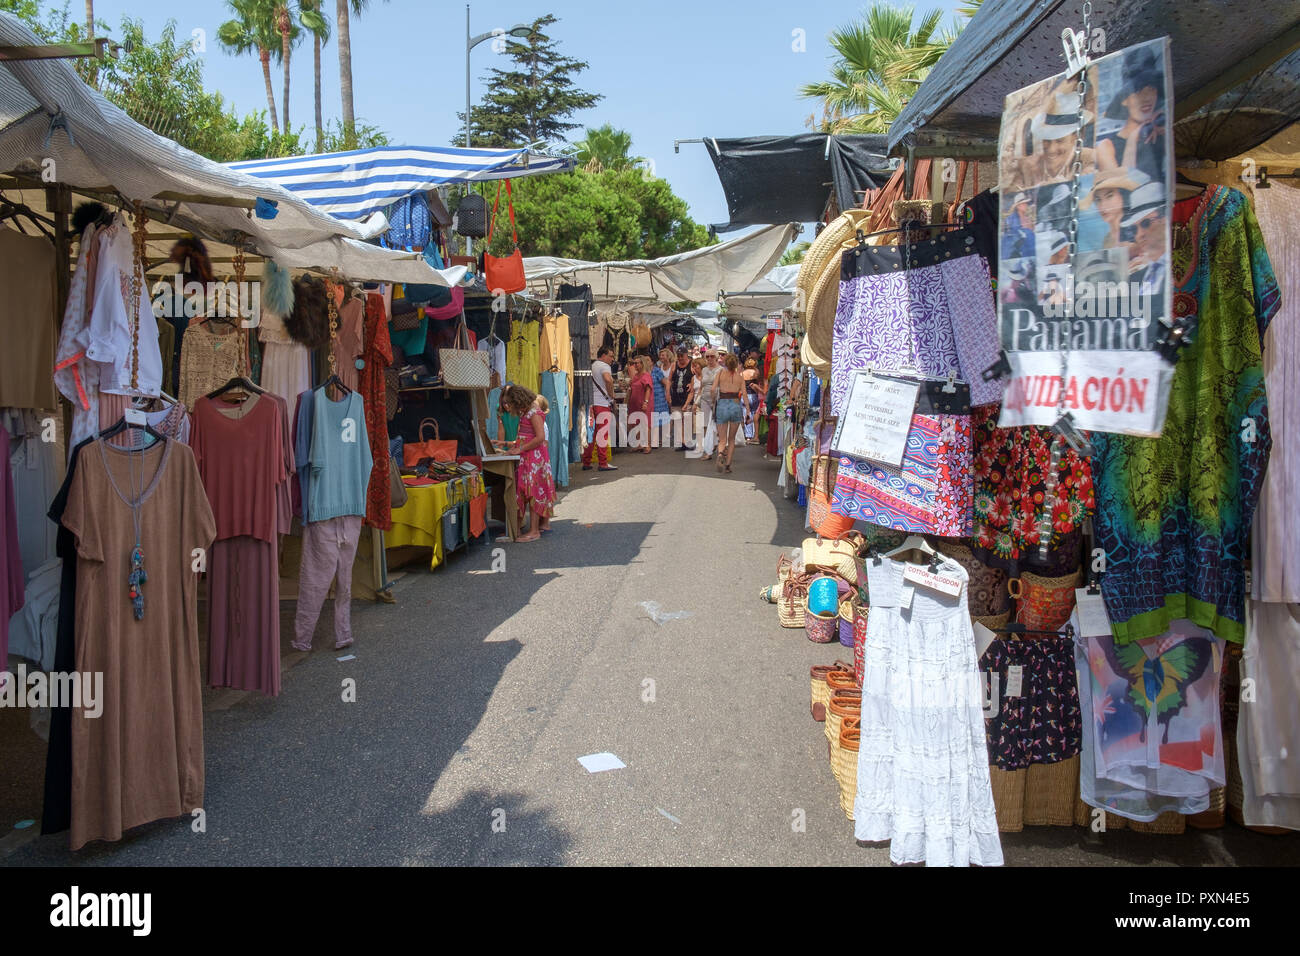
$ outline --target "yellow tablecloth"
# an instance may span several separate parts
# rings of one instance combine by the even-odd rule
[[[432,548],[431,568],[436,568],[444,560],[441,517],[450,507],[452,485],[460,486],[457,495],[466,495],[471,498],[483,493],[484,488],[481,474],[469,478],[453,479],[452,481],[428,485],[407,487],[408,501],[404,506],[392,510],[392,528],[385,535],[386,547],[418,546]]]

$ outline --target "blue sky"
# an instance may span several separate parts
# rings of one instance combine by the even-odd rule
[[[632,132],[634,153],[654,160],[656,170],[690,205],[692,217],[703,223],[726,221],[725,201],[703,145],[683,143],[680,154],[673,153],[673,139],[707,136],[775,135],[800,133],[816,102],[798,97],[799,85],[826,77],[831,59],[826,37],[866,4],[795,4],[773,0],[716,3],[709,0],[657,0],[647,3],[572,2],[568,0],[496,0],[471,4],[471,23],[475,35],[552,13],[561,19],[550,31],[564,53],[591,64],[578,81],[585,89],[605,94],[605,100],[576,119],[590,126],[608,122]],[[352,24],[354,92],[358,117],[384,129],[397,144],[446,144],[457,130],[456,112],[463,110],[465,4],[440,0],[371,0],[370,9]],[[124,13],[144,21],[147,35],[155,37],[167,20],[176,18],[181,36],[199,28],[207,30],[205,81],[244,111],[266,108],[260,65],[254,57],[230,58],[214,42],[216,27],[229,16],[226,3],[210,0],[178,4],[171,0],[96,0],[96,18],[117,27]],[[306,44],[294,52],[290,117],[294,126],[313,126],[312,48]],[[339,115],[337,51],[332,41],[323,54],[324,111],[327,118]],[[483,91],[482,77],[498,57],[487,42],[472,51],[473,98],[477,102]],[[917,9],[944,8],[951,27],[956,0],[917,4]],[[282,83],[278,73],[273,78],[278,104]],[[805,52],[794,51],[801,30]],[[72,3],[73,16],[81,16],[82,3]]]

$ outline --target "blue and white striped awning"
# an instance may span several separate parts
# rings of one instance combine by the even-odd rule
[[[566,171],[574,167],[573,159],[532,153],[525,149],[506,149],[392,146],[353,151],[227,163],[228,167],[258,178],[271,180],[312,205],[342,220],[361,220],[405,197],[446,183],[515,178]]]

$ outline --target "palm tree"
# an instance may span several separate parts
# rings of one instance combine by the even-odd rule
[[[338,45],[340,69],[340,90],[342,102],[344,144],[347,149],[355,148],[356,137],[351,58],[350,31],[350,14],[360,16],[369,6],[369,0],[336,0],[336,16],[338,31]]]
[[[779,266],[791,265],[801,263],[804,257],[811,245],[811,241],[802,241],[793,245],[786,250],[781,257],[778,263]]]
[[[322,46],[330,40],[331,24],[323,9],[322,0],[299,0],[299,23],[313,36],[314,56],[314,76],[315,80],[314,97],[316,136],[316,152],[323,151],[324,132],[322,106],[321,55]]]
[[[837,55],[828,81],[803,85],[800,95],[823,100],[822,131],[834,133],[886,132],[920,82],[955,39],[953,34],[939,31],[943,10],[927,10],[914,27],[914,8],[876,2],[867,10],[864,18],[834,31],[828,40]]]
[[[280,38],[280,61],[283,71],[283,132],[288,133],[290,129],[290,65],[292,48],[297,45],[300,37],[300,31],[294,19],[288,0],[270,0],[275,29]]]
[[[217,39],[222,48],[236,55],[256,53],[261,63],[269,110],[271,133],[278,132],[278,117],[270,70],[272,51],[279,43],[278,33],[273,16],[274,9],[273,0],[227,0],[227,5],[236,16],[218,27]]]
[[[629,155],[632,140],[631,134],[607,123],[600,127],[587,129],[585,137],[574,144],[578,150],[575,157],[577,163],[595,171],[603,169],[622,169],[643,161],[643,157],[633,157]]]

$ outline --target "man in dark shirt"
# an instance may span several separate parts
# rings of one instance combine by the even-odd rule
[[[669,398],[673,435],[673,447],[679,449],[683,447],[685,428],[683,416],[685,408],[691,404],[693,397],[693,371],[691,367],[689,352],[685,347],[679,347],[676,354],[676,364],[671,373],[669,383]],[[687,444],[686,448],[693,448],[693,445]]]

